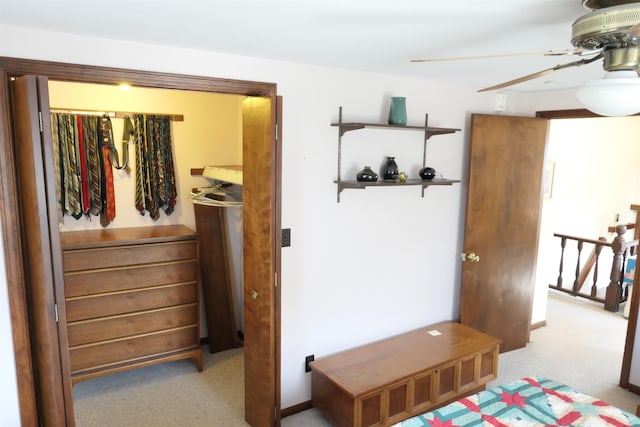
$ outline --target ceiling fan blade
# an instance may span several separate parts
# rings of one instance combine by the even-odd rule
[[[564,64],[560,64],[550,68],[543,70],[512,80],[496,85],[478,90],[478,92],[484,92],[499,89],[517,84],[543,76],[549,74],[558,70],[588,64],[603,57],[605,53],[601,52],[598,55],[592,58],[584,59]]]
[[[586,51],[580,49],[570,49],[558,51],[531,52],[523,53],[498,54],[494,55],[481,55],[475,56],[453,57],[443,58],[421,59],[412,59],[411,62],[420,62],[424,63],[429,62],[455,61],[466,60],[501,58],[525,56],[554,56],[577,55],[582,54]]]

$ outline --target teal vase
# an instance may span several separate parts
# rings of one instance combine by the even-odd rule
[[[388,121],[389,125],[407,125],[406,97],[392,97],[391,100]]]

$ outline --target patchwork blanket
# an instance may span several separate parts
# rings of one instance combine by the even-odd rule
[[[551,380],[539,377],[529,377],[469,396],[433,411],[408,419],[396,425],[398,427],[414,427],[433,426],[450,427],[485,426],[489,427],[508,426],[518,427],[557,426],[614,426],[618,427],[629,426],[640,426],[640,418],[598,399]]]

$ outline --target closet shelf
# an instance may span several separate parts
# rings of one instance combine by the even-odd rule
[[[213,166],[209,165],[204,167],[202,174],[203,177],[215,180],[223,181],[235,184],[242,185],[243,183],[243,169],[242,165]]]

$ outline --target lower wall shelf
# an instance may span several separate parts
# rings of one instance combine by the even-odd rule
[[[345,189],[365,189],[368,187],[390,187],[413,186],[422,186],[422,197],[424,197],[424,189],[427,187],[436,185],[437,186],[451,185],[454,183],[460,183],[460,180],[440,179],[435,179],[430,181],[418,179],[410,179],[405,182],[393,181],[386,181],[382,180],[374,182],[352,181],[334,181],[338,186],[338,203],[340,200],[340,193]]]

